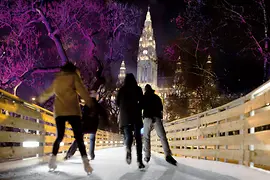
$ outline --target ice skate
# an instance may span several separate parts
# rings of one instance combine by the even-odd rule
[[[145,165],[141,162],[143,161],[139,161],[137,162],[139,170],[144,170],[145,169]]]
[[[65,161],[70,159],[71,157],[67,155],[64,157],[64,159]]]
[[[87,156],[86,156],[82,157],[82,158],[84,166],[84,169],[87,174],[88,175],[92,174],[93,169],[90,164],[89,162],[89,158],[88,160]]]
[[[56,156],[54,155],[53,154],[50,158],[48,165],[49,169],[49,171],[53,171],[57,168],[56,161]]]
[[[90,156],[91,160],[94,160],[95,158],[95,154],[91,154]]]
[[[131,154],[131,150],[127,149],[126,156],[126,160],[127,164],[131,164],[132,158]]]
[[[167,157],[165,158],[167,162],[171,164],[176,166],[177,165],[177,161],[170,155],[169,156],[165,156]]]
[[[150,157],[144,157],[144,161],[147,163],[150,161]]]

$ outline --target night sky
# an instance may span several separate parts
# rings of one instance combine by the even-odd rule
[[[263,83],[263,66],[262,61],[254,58],[247,55],[241,58],[237,56],[237,42],[229,40],[223,42],[227,49],[226,50],[231,53],[225,55],[219,52],[214,52],[216,59],[213,59],[213,67],[216,74],[218,75],[220,83],[220,87],[225,89],[226,86],[230,92],[241,93],[246,93],[252,90],[258,86]],[[151,14],[154,31],[157,47],[157,54],[160,58],[164,57],[164,52],[163,48],[176,38],[179,32],[176,28],[174,22],[171,22],[171,19],[176,17],[180,13],[184,13],[185,7],[184,0],[148,0],[150,1],[142,0],[119,0],[120,2],[133,4],[141,8],[144,13],[146,13],[148,4],[151,8]],[[132,55],[132,56],[127,55],[125,60],[127,64],[127,69],[132,72],[136,74],[136,56]],[[235,0],[231,2],[238,3],[244,3],[248,4],[251,0]],[[270,12],[269,2],[266,1],[266,5]],[[138,44],[134,43],[134,49],[137,49]],[[238,32],[241,34],[242,32]],[[144,22],[144,16],[143,19]]]
[[[263,65],[262,61],[255,58],[248,54],[240,58],[237,54],[238,48],[238,42],[231,39],[227,39],[222,42],[225,45],[226,49],[229,53],[225,55],[219,52],[213,52],[213,69],[218,76],[220,84],[219,83],[220,88],[228,87],[229,91],[235,93],[247,93],[263,83]],[[158,66],[160,67],[159,76],[172,76],[174,71],[173,66],[169,65],[173,62],[167,60],[164,54],[164,47],[168,45],[178,37],[179,31],[176,27],[175,22],[170,21],[185,11],[185,5],[184,0],[117,0],[118,2],[131,4],[136,6],[143,11],[141,26],[142,29],[148,5],[152,8],[150,10],[157,47],[157,54],[161,61]],[[126,53],[124,59],[127,67],[127,71],[136,74],[137,66],[137,54],[139,39],[138,37],[131,42],[130,42],[134,48],[133,53]],[[120,65],[122,60],[119,60],[112,68],[112,74],[116,79],[118,74]],[[231,2],[237,2],[247,4],[247,11],[253,11],[252,6],[248,4],[253,0],[227,0]],[[270,12],[270,0],[265,0],[268,12]],[[226,29],[223,31],[237,31],[237,29]],[[215,12],[209,12],[211,14],[215,17]],[[195,80],[191,78],[187,80],[191,82]],[[240,35],[245,32],[235,32]],[[258,28],[258,32],[259,34],[262,28]],[[219,0],[212,0],[217,1]]]
[[[150,11],[152,20],[152,24],[157,47],[157,57],[164,57],[164,48],[169,42],[177,37],[177,29],[175,28],[175,24],[170,19],[175,18],[184,7],[183,3],[181,3],[181,0],[171,0],[169,4],[168,1],[144,0],[118,0],[118,2],[131,4],[137,6],[143,12],[142,16],[141,29],[143,29],[143,26],[148,7],[150,5]],[[127,54],[124,59],[126,63],[127,71],[136,74],[137,62],[137,53]],[[129,42],[133,44],[136,53],[138,49],[139,43],[139,37],[133,42]],[[119,71],[120,64],[120,60],[114,68]]]

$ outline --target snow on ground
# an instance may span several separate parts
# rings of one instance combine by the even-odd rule
[[[164,159],[162,155],[154,154],[149,164],[146,165],[145,171],[139,171],[136,162],[136,152],[134,148],[133,153],[133,161],[131,165],[127,165],[125,161],[125,149],[121,147],[122,148],[117,148],[105,149],[96,151],[96,159],[90,162],[94,169],[93,175],[87,176],[83,169],[81,159],[78,155],[67,161],[58,163],[58,167],[55,172],[48,172],[47,164],[43,164],[25,168],[18,169],[15,171],[0,173],[0,179],[3,180],[75,180],[87,180],[85,179],[94,180],[266,180],[270,179],[270,173],[260,171],[243,166],[211,161],[200,160],[185,158],[177,158],[179,165],[175,167],[167,163]]]

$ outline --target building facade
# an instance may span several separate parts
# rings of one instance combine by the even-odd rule
[[[156,50],[156,45],[153,33],[152,23],[150,13],[150,8],[148,8],[148,11],[146,15],[146,19],[144,24],[144,28],[139,42],[139,47],[137,65],[137,80],[139,85],[143,88],[146,84],[150,84],[154,89],[157,89],[157,79],[158,73]]]

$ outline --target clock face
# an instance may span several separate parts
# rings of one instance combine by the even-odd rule
[[[146,54],[149,52],[147,50],[143,50],[143,54],[147,55]]]

